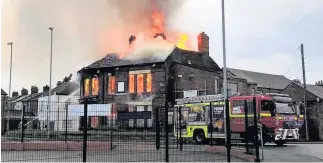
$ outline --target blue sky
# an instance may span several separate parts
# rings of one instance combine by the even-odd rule
[[[9,55],[10,49],[5,44],[9,41],[14,41],[14,51],[12,85],[13,90],[20,91],[22,87],[29,89],[31,85],[36,85],[40,88],[49,83],[49,33],[48,26],[55,26],[54,37],[53,84],[57,81],[104,56],[99,49],[97,37],[102,36],[106,29],[118,20],[117,11],[106,4],[107,0],[72,0],[68,1],[60,0],[53,1],[49,0],[3,0],[2,27],[1,87],[8,91],[9,73]],[[323,80],[323,0],[226,0],[227,67],[277,74],[282,74],[291,79],[297,78],[302,79],[300,49],[300,44],[304,43],[307,78],[307,82],[313,84],[319,80]],[[170,28],[189,33],[193,38],[200,32],[205,31],[210,37],[210,56],[222,67],[221,5],[221,0],[185,0],[183,5],[180,9],[176,9],[176,14],[171,15],[167,23]]]

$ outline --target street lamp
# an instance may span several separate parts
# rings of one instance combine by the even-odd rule
[[[225,101],[228,97],[227,92],[227,75],[226,58],[226,51],[225,30],[225,12],[224,0],[222,0],[222,32],[223,51],[223,81],[224,99]],[[224,116],[224,129],[225,133],[227,132],[226,129],[226,122],[227,118],[228,117]],[[224,115],[226,115],[226,110],[227,106],[225,105],[227,105],[225,102],[224,109]],[[225,137],[225,141],[230,138]]]
[[[10,64],[10,72],[9,76],[10,74],[9,81],[9,97],[10,99],[11,91],[11,84],[12,68],[12,62],[13,46],[13,42],[8,42],[7,45],[10,46],[11,51]],[[10,107],[7,113],[8,113],[7,122],[7,131],[9,131],[10,127],[9,122],[10,124],[10,111],[9,111],[11,107],[11,103],[10,106]]]
[[[50,47],[50,82],[49,87],[48,102],[47,118],[47,136],[49,139],[49,132],[50,134],[49,126],[50,128],[49,121],[50,123],[49,118],[49,113],[51,109],[51,90],[52,84],[51,86],[52,82],[52,52],[53,36],[53,29],[54,29],[53,27],[49,27],[51,33],[51,37],[50,40],[51,38],[50,44],[51,42]]]

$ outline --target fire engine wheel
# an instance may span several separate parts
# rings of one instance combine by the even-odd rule
[[[193,137],[196,143],[199,144],[203,144],[205,141],[206,140],[205,137],[203,133],[203,131],[197,131],[195,132]]]
[[[280,140],[278,141],[274,141],[274,143],[278,146],[282,146],[287,142],[284,140]]]

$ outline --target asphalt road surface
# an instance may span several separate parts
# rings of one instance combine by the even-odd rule
[[[264,160],[262,161],[269,162],[323,162],[323,143],[321,144],[287,144],[281,147],[277,146],[274,144],[269,144],[264,147]],[[260,148],[260,158],[262,158],[262,152]]]

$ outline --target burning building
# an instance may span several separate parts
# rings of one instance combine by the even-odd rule
[[[127,116],[129,117],[124,119],[130,126],[137,127],[153,127],[154,110],[165,105],[165,101],[174,103],[175,99],[194,96],[215,94],[215,77],[221,73],[221,69],[209,55],[208,43],[209,39],[204,32],[199,35],[198,51],[194,51],[184,50],[175,46],[170,49],[166,50],[161,54],[160,51],[148,51],[147,54],[137,57],[120,57],[123,56],[112,52],[103,58],[78,71],[81,75],[81,97],[87,98],[93,103],[113,103],[113,115],[117,115],[117,119],[121,119],[123,113],[136,113],[137,117]],[[132,35],[129,41],[136,40]],[[139,116],[138,112],[145,112],[146,113]],[[132,54],[136,56],[141,54]]]

